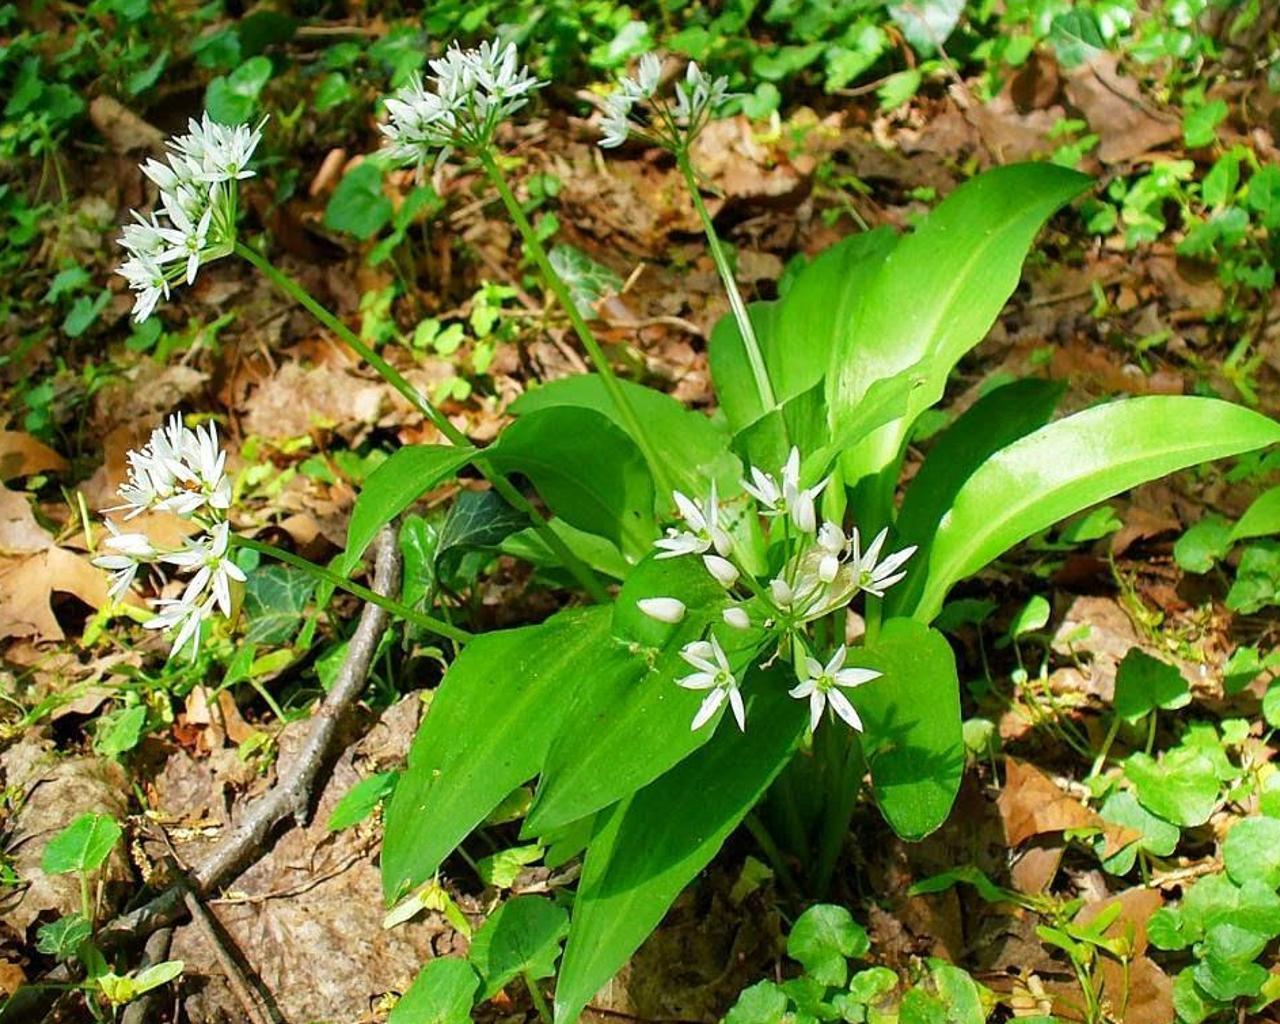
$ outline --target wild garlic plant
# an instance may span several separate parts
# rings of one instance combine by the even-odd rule
[[[195,131],[172,143],[168,172],[156,171],[169,221],[141,220],[126,233],[142,313],[229,246],[316,317],[412,403],[449,443],[402,446],[365,480],[352,512],[346,548],[335,573],[230,528],[212,432],[189,436],[170,424],[131,463],[135,501],[200,518],[200,536],[177,552],[158,552],[142,537],[111,532],[100,560],[119,595],[145,566],[191,574],[182,595],[157,618],[186,642],[241,584],[227,564],[228,551],[243,545],[282,559],[453,640],[460,650],[440,682],[386,810],[381,867],[387,900],[421,899],[453,852],[504,803],[537,779],[522,831],[555,858],[583,857],[555,999],[555,1024],[571,1024],[737,827],[746,826],[784,885],[820,896],[831,881],[857,805],[870,800],[903,839],[919,839],[942,824],[958,792],[965,762],[959,677],[949,640],[933,625],[952,588],[1034,535],[1100,501],[1168,472],[1280,442],[1278,424],[1249,409],[1205,397],[1124,397],[1055,420],[1059,386],[1033,379],[997,386],[940,432],[903,489],[901,469],[920,415],[943,399],[952,369],[984,337],[1017,285],[1024,257],[1052,214],[1091,186],[1090,178],[1053,164],[1002,165],[959,186],[907,235],[884,228],[851,235],[795,270],[777,301],[745,303],[705,205],[691,152],[699,132],[730,103],[725,84],[688,65],[665,98],[662,63],[648,55],[607,101],[602,142],[613,148],[633,133],[671,153],[688,186],[733,311],[712,329],[706,351],[719,411],[712,419],[661,392],[619,379],[549,259],[502,171],[503,123],[530,104],[541,86],[508,43],[471,48],[452,47],[418,79],[387,100],[386,161],[423,168],[447,157],[481,167],[597,372],[532,385],[510,408],[513,418],[491,445],[479,449],[391,365],[265,255],[235,238],[234,197],[258,131],[201,128],[199,137],[241,140],[208,165]],[[530,521],[507,549],[552,575],[566,570],[590,603],[573,603],[540,624],[473,635],[348,580],[378,530],[469,464]],[[529,482],[546,515],[508,477]]]

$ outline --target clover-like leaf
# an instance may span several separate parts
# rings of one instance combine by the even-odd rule
[[[787,954],[802,964],[807,974],[824,985],[843,986],[848,978],[847,959],[864,957],[869,947],[869,940],[866,932],[853,918],[847,909],[836,905],[820,904],[806,910],[797,920],[787,940]]]

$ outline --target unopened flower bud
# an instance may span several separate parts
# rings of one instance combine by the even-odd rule
[[[657,621],[669,624],[679,623],[684,617],[686,612],[686,605],[678,599],[667,597],[641,599],[637,602],[637,606],[642,613],[648,617]]]
[[[733,628],[741,630],[746,630],[750,628],[751,622],[747,613],[741,606],[736,606],[727,608],[723,611],[723,618],[726,624]]]
[[[728,560],[717,555],[708,554],[703,556],[704,564],[711,575],[726,589],[731,588],[738,580],[739,572]]]

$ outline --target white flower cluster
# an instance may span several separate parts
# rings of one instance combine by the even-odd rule
[[[652,52],[641,57],[636,77],[620,77],[616,91],[604,100],[603,136],[599,144],[604,148],[618,147],[633,133],[673,152],[687,148],[729,98],[727,78],[719,77],[713,79],[704,74],[696,62],[689,62],[683,80],[675,82],[673,102],[658,96],[662,67],[661,60]],[[634,116],[637,107],[648,107],[649,116],[643,121]]]
[[[194,283],[201,264],[229,254],[234,249],[237,182],[254,175],[247,165],[260,141],[262,126],[223,126],[204,114],[201,121],[189,120],[188,133],[169,139],[167,163],[150,158],[140,168],[159,188],[163,220],[154,213],[149,220],[133,210],[134,223],[124,226],[119,241],[129,255],[117,270],[135,293],[134,319],[139,322],[150,316],[160,299],[169,297],[171,286],[179,282]]]
[[[390,142],[389,155],[400,162],[423,167],[430,158],[444,159],[454,147],[472,153],[489,146],[498,125],[527,103],[530,95],[543,85],[519,61],[516,45],[495,40],[465,51],[454,43],[441,58],[428,62],[432,73],[426,82],[419,75],[385,101],[390,120],[380,128]]]
[[[123,513],[126,521],[146,511],[164,511],[198,523],[202,532],[185,539],[181,550],[158,550],[144,533],[122,533],[112,520],[105,520],[109,535],[101,544],[105,552],[93,559],[93,564],[111,572],[110,597],[118,602],[128,592],[141,566],[171,566],[181,573],[192,573],[180,597],[156,601],[157,614],[144,625],[148,628],[175,630],[171,657],[191,642],[193,660],[198,650],[201,624],[216,610],[230,618],[236,605],[233,590],[246,579],[244,572],[229,558],[230,526],[225,517],[232,500],[231,483],[225,472],[225,453],[221,451],[213,424],[192,431],[174,414],[164,426],[155,429],[143,449],[128,452],[129,476],[118,492],[124,503],[105,511]]]
[[[864,548],[856,526],[847,536],[838,523],[818,520],[817,501],[829,480],[804,489],[800,484],[800,453],[794,447],[777,477],[752,467],[743,487],[759,514],[771,523],[768,539],[784,548],[780,571],[770,579],[756,579],[748,573],[723,522],[723,512],[713,484],[706,502],[697,502],[678,492],[673,497],[684,528],[670,528],[656,544],[659,559],[699,555],[708,573],[736,600],[722,613],[725,624],[741,631],[757,627],[778,635],[779,651],[794,650],[798,683],[789,695],[810,701],[811,727],[816,728],[827,706],[854,729],[861,730],[861,720],[841,688],[853,688],[879,676],[869,669],[843,667],[848,651],[841,644],[824,664],[810,654],[806,624],[849,604],[860,591],[879,597],[907,575],[903,566],[916,550],[914,546],[883,555],[889,531],[885,528]],[[687,644],[680,653],[696,671],[677,682],[684,688],[710,691],[692,722],[693,730],[703,726],[727,698],[741,729],[745,727],[745,711],[738,691],[739,679],[715,636]],[[654,597],[637,602],[641,612],[659,621],[675,624],[683,618],[687,607],[676,597]]]

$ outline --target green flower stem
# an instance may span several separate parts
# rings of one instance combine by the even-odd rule
[[[492,154],[485,149],[478,154],[480,162],[521,235],[526,248],[569,320],[598,373],[626,429],[641,450],[664,501],[668,500],[674,488],[666,467],[620,384],[613,369],[596,339],[578,309],[564,281],[552,266],[545,250]]]
[[[385,597],[339,574],[299,556],[270,544],[251,538],[233,535],[235,544],[255,551],[294,567],[320,580],[378,606],[396,616],[421,627],[433,633],[461,644],[465,644],[474,638],[472,634],[444,621],[417,611],[393,599]]]
[[[738,287],[727,255],[719,238],[698,186],[696,174],[686,149],[680,149],[675,152],[678,165],[684,177],[695,208],[702,223],[712,256],[722,281],[740,332],[759,398],[764,409],[769,412],[777,407],[777,402],[760,345]]]
[[[837,860],[850,824],[861,787],[865,764],[859,737],[850,731],[836,729],[837,722],[827,720],[818,726],[825,735],[820,738],[828,776],[827,797],[820,835],[818,854],[812,875],[813,893],[820,898],[825,896],[829,889]]]
[[[483,450],[478,448],[437,409],[392,365],[357,336],[348,326],[312,297],[302,285],[275,267],[265,256],[238,240],[234,251],[264,274],[278,289],[296,301],[371,366],[400,394],[435,426],[456,447],[477,452],[473,462],[502,498],[530,519],[542,540],[594,600],[603,603],[609,600],[608,592],[588,566],[572,552],[547,521],[503,475],[492,468],[484,457]]]
[[[522,972],[523,979],[528,990],[537,1013],[543,1024],[551,1024],[552,1015],[545,998],[540,990],[531,970],[527,968]]]

